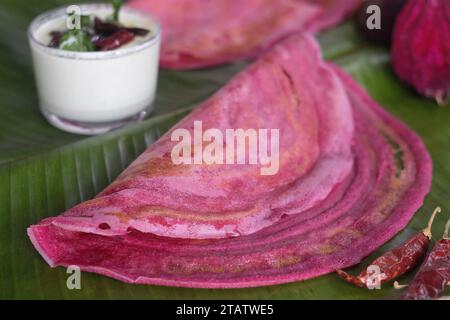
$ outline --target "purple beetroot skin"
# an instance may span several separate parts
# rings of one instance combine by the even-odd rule
[[[440,104],[444,104],[448,96],[450,89],[450,1],[446,0],[410,0],[404,8],[397,19],[393,37],[392,56],[394,69],[400,78],[415,87],[417,91],[426,96],[435,99]]]

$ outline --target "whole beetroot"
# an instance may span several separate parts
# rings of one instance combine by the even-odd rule
[[[413,86],[421,93],[428,97],[434,98],[440,104],[444,104],[450,90],[450,0],[409,0],[397,19],[393,35],[392,56],[394,69],[400,78]]]

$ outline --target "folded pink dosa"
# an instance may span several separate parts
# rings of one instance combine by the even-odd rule
[[[404,125],[385,112],[346,74],[321,59],[318,45],[311,36],[295,35],[285,40],[237,76],[227,85],[199,107],[146,151],[112,184],[94,199],[83,203],[57,217],[47,219],[29,228],[28,233],[36,248],[51,266],[79,265],[82,270],[100,273],[126,282],[191,287],[224,288],[262,286],[312,278],[357,263],[391,238],[405,226],[422,203],[431,185],[431,160],[420,139]],[[202,120],[205,128],[280,128],[280,170],[276,176],[260,176],[258,165],[173,165],[169,153],[175,142],[170,141],[170,134],[177,128],[192,129],[194,120]]]
[[[211,66],[242,59],[253,58],[257,56],[291,33],[300,31],[316,32],[338,23],[361,4],[362,0],[212,0],[132,0],[129,5],[152,14],[160,21],[163,29],[163,37],[161,57],[161,65],[168,68],[179,69],[192,69]]]

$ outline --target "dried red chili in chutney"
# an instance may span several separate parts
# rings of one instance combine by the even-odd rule
[[[450,219],[446,225],[444,235],[442,239],[438,241],[428,256],[404,294],[402,295],[401,299],[406,300],[426,300],[439,298],[444,292],[446,287],[449,283],[450,279],[450,239],[448,234],[450,225]]]
[[[369,271],[369,267],[377,267],[380,273],[380,284],[390,281],[402,275],[417,265],[421,259],[426,254],[432,237],[431,230],[432,224],[437,213],[441,212],[441,210],[438,206],[433,213],[428,223],[428,226],[421,232],[413,236],[400,246],[389,251],[373,261],[370,265],[357,276],[353,276],[342,270],[338,270],[336,271],[339,276],[346,281],[359,287],[370,289],[370,282],[373,276]]]
[[[122,29],[111,35],[107,37],[101,39],[95,42],[95,45],[99,51],[108,51],[116,49],[130,42],[135,38],[134,34],[124,29]]]

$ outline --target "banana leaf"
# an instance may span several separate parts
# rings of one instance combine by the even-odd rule
[[[55,215],[80,202],[91,198],[108,184],[149,145],[192,109],[196,104],[209,96],[246,65],[238,63],[214,69],[188,72],[161,71],[155,113],[141,124],[129,126],[102,136],[86,137],[65,133],[49,125],[39,113],[30,57],[26,36],[26,28],[34,16],[46,10],[70,2],[62,0],[3,0],[0,4],[0,274],[0,299],[394,299],[400,294],[388,283],[380,290],[365,290],[351,286],[333,274],[306,281],[276,286],[247,289],[217,290],[187,289],[127,284],[95,274],[82,273],[81,290],[69,290],[66,285],[68,275],[64,268],[50,269],[32,246],[26,234],[26,227],[48,216]],[[375,257],[404,241],[408,237],[422,229],[435,206],[440,205],[444,211],[436,220],[433,230],[436,238],[442,234],[445,222],[450,216],[450,197],[448,187],[450,179],[450,111],[448,107],[439,108],[431,101],[422,98],[398,80],[391,70],[388,50],[371,45],[361,38],[350,21],[321,35],[319,37],[326,58],[343,67],[368,90],[375,99],[421,135],[433,158],[434,172],[432,191],[408,227],[361,264],[366,265]],[[400,278],[400,282],[408,282],[412,273]]]

